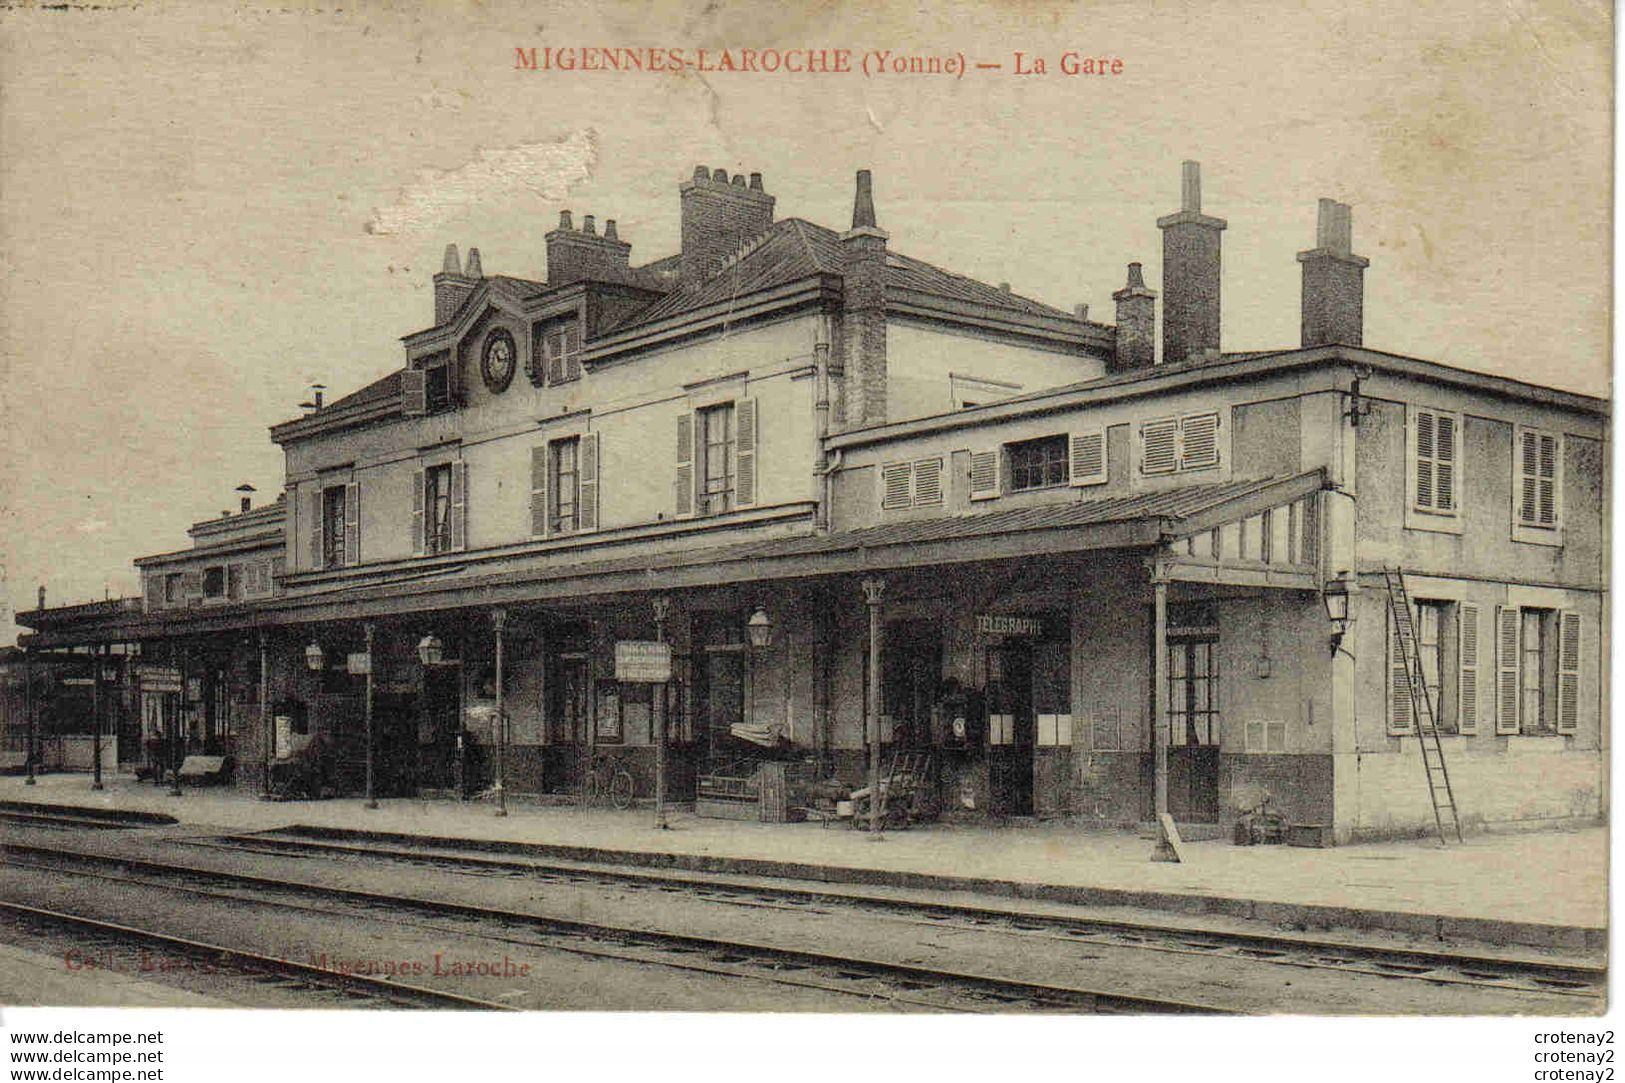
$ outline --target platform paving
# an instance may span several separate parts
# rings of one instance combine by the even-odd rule
[[[1186,843],[1181,865],[1150,862],[1151,842],[1132,834],[1091,830],[1061,822],[1007,827],[928,825],[889,834],[879,843],[843,826],[739,822],[673,814],[669,831],[655,829],[649,810],[615,811],[511,802],[509,816],[497,817],[491,804],[386,798],[370,811],[357,799],[271,803],[230,787],[189,789],[177,799],[163,788],[115,774],[95,793],[86,775],[54,774],[29,787],[18,777],[0,778],[0,800],[169,814],[186,825],[254,832],[296,825],[522,847],[557,857],[816,880],[972,891],[1055,901],[1232,915],[1286,926],[1367,928],[1495,942],[1600,950],[1606,943],[1608,843],[1603,827],[1469,836],[1465,844],[1443,848],[1436,841],[1412,840],[1321,849],[1238,847],[1226,841]]]

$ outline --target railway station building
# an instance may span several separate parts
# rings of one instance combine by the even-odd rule
[[[782,761],[792,779],[862,782],[871,747],[925,752],[944,819],[1065,818],[1085,827],[1148,823],[1161,801],[1185,833],[1222,832],[1262,804],[1336,842],[1435,830],[1437,801],[1421,747],[1434,731],[1467,829],[1594,819],[1605,811],[1607,401],[1364,346],[1364,274],[1347,205],[1320,200],[1316,236],[1304,238],[1300,342],[1271,351],[1224,352],[1219,318],[1224,220],[1203,209],[1197,166],[1185,163],[1179,206],[1162,219],[1161,350],[1155,292],[1129,262],[1108,323],[913,259],[886,231],[869,173],[858,173],[849,226],[782,216],[762,177],[697,167],[677,188],[681,251],[640,263],[614,221],[565,214],[546,238],[545,278],[486,273],[478,251],[447,248],[424,327],[404,336],[400,368],[270,430],[287,463],[279,497],[191,527],[191,546],[139,559],[141,598],[106,608],[20,613],[29,651],[129,644],[148,737],[173,737],[169,752],[230,756],[237,786],[261,791],[296,756],[316,771],[323,792],[358,793],[368,761],[379,795],[469,795],[500,783],[506,795],[569,800],[597,757],[615,757],[650,795],[661,728],[671,797],[695,801],[703,779]],[[616,643],[662,639],[673,649],[668,684],[616,680]],[[1392,570],[1403,569],[1405,622],[1396,619]]]

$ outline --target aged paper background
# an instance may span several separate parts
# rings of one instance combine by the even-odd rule
[[[616,218],[637,262],[676,251],[676,186],[698,163],[764,173],[781,213],[838,224],[849,212],[853,169],[874,169],[879,217],[902,251],[1064,307],[1087,301],[1106,319],[1126,262],[1140,259],[1154,288],[1160,276],[1156,217],[1177,207],[1180,159],[1203,161],[1207,207],[1231,220],[1225,240],[1224,348],[1296,345],[1299,250],[1310,245],[1319,195],[1354,204],[1356,249],[1369,258],[1366,345],[1594,393],[1607,392],[1611,13],[1601,0],[1411,3],[1043,3],[774,5],[733,3],[469,4],[429,1],[345,8],[274,4],[10,5],[0,13],[0,360],[4,442],[1,642],[12,642],[11,608],[30,608],[42,582],[54,604],[135,592],[131,557],[182,547],[185,526],[229,506],[241,481],[273,495],[282,466],[265,428],[293,416],[313,381],[341,394],[401,364],[397,338],[428,323],[431,276],[447,241],[481,247],[486,272],[540,276],[544,236],[562,208]],[[952,75],[520,71],[515,49],[629,45],[695,49],[839,48],[1004,65]],[[1068,77],[1058,69],[1064,52],[1121,59],[1120,76]],[[1016,75],[1016,52],[1047,65],[1045,75]]]

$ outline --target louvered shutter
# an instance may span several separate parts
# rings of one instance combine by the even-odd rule
[[[735,413],[737,430],[736,439],[736,507],[747,507],[756,504],[758,484],[758,458],[757,401],[753,399],[741,399],[736,402]]]
[[[1557,438],[1549,435],[1539,435],[1537,440],[1538,448],[1537,458],[1536,511],[1538,524],[1542,526],[1555,526],[1558,518],[1556,501],[1557,451]]]
[[[1178,465],[1177,438],[1177,419],[1165,419],[1141,424],[1142,454],[1142,474],[1172,473]]]
[[[1070,438],[1069,473],[1069,485],[1077,487],[1099,484],[1107,482],[1105,435],[1103,431],[1073,433]]]
[[[416,470],[413,476],[413,503],[412,526],[413,535],[412,542],[414,555],[423,556],[426,550],[425,537],[426,518],[425,507],[426,471]]]
[[[1539,434],[1532,432],[1521,432],[1520,437],[1519,460],[1519,519],[1523,524],[1539,525]]]
[[[324,524],[323,505],[323,490],[318,486],[313,489],[308,505],[310,510],[309,537],[309,568],[315,570],[323,567],[323,528]]]
[[[693,465],[694,453],[694,414],[684,412],[677,419],[676,454],[676,467],[674,484],[675,512],[678,518],[692,517],[695,497],[695,481]]]
[[[1518,707],[1519,691],[1519,612],[1518,608],[1496,607],[1496,721],[1495,732],[1499,735],[1517,734],[1519,729]]]
[[[1434,493],[1436,509],[1440,511],[1453,511],[1457,504],[1456,479],[1456,451],[1457,443],[1456,418],[1441,414],[1436,415]]]
[[[164,601],[164,584],[161,576],[153,575],[146,577],[144,585],[145,601],[145,608],[147,612],[162,610]]]
[[[578,438],[578,529],[582,531],[592,531],[599,528],[600,461],[599,434],[587,433]]]
[[[407,416],[424,416],[427,412],[427,375],[424,370],[410,368],[403,371],[401,380],[402,402],[402,413]]]
[[[548,482],[550,466],[549,446],[545,442],[531,448],[530,534],[534,539],[547,535],[549,522],[548,493]]]
[[[1180,469],[1185,470],[1205,468],[1217,465],[1219,461],[1218,432],[1219,420],[1217,413],[1204,413],[1184,417],[1180,424]]]
[[[182,573],[182,595],[187,605],[195,606],[201,604],[204,594],[204,576],[202,570],[190,570]]]
[[[916,461],[913,465],[913,504],[917,507],[939,506],[943,503],[942,476],[942,458],[930,458]]]
[[[359,535],[360,529],[359,484],[352,482],[345,485],[345,564],[355,565],[360,563],[360,550]]]
[[[1560,611],[1557,615],[1558,648],[1557,703],[1556,729],[1560,734],[1573,734],[1578,731],[1580,694],[1581,626],[1580,614],[1573,611]]]
[[[466,547],[467,474],[466,463],[458,461],[451,464],[450,475],[450,493],[451,547],[452,551],[463,551]]]
[[[891,463],[882,465],[881,474],[881,505],[886,511],[911,507],[911,492],[912,466],[908,463]]]
[[[1479,712],[1479,609],[1476,605],[1462,604],[1458,611],[1459,628],[1458,633],[1459,674],[1458,687],[1458,731],[1463,734],[1476,734]]]
[[[970,491],[969,498],[974,501],[994,498],[1000,495],[999,463],[1000,451],[995,450],[972,451],[970,457]]]
[[[1435,417],[1430,411],[1418,411],[1415,417],[1415,454],[1416,458],[1415,499],[1416,506],[1423,508],[1435,507],[1434,481]]]
[[[1405,662],[1393,613],[1390,607],[1386,626],[1388,630],[1387,668],[1388,676],[1388,732],[1393,735],[1410,734],[1415,728],[1414,705],[1411,695],[1409,674]]]

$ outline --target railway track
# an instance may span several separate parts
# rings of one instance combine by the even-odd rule
[[[705,899],[744,906],[800,910],[836,906],[915,925],[1002,933],[1042,940],[1095,943],[1204,957],[1244,959],[1289,967],[1378,976],[1394,980],[1503,989],[1601,1002],[1605,994],[1607,973],[1604,965],[1531,956],[1368,944],[1301,934],[1196,930],[1150,922],[1065,916],[933,899],[929,901],[855,891],[735,881],[709,875],[598,867],[570,862],[492,858],[317,840],[275,833],[230,835],[210,840],[188,840],[188,844],[280,856],[299,855],[391,863],[418,868],[449,869],[476,875],[571,885],[612,884],[625,889],[660,893],[683,892]]]
[[[166,968],[187,970],[217,980],[241,980],[313,996],[312,1007],[365,1006],[400,1009],[513,1010],[511,1006],[426,987],[358,974],[348,974],[278,957],[70,913],[0,899],[0,915],[8,924],[31,933],[66,933],[72,936],[74,949],[93,959],[102,951],[115,952],[131,946],[162,951]]]
[[[1004,977],[731,939],[684,934],[429,899],[219,871],[128,857],[13,843],[5,847],[5,865],[58,875],[87,877],[233,903],[266,906],[288,913],[300,911],[383,920],[424,930],[632,964],[660,966],[730,979],[798,987],[915,1010],[977,1012],[1020,1010],[1101,1014],[1135,1013],[1229,1014],[1226,1007],[1167,998],[1014,980]],[[131,929],[130,935],[164,935]],[[204,950],[231,950],[205,945]]]

